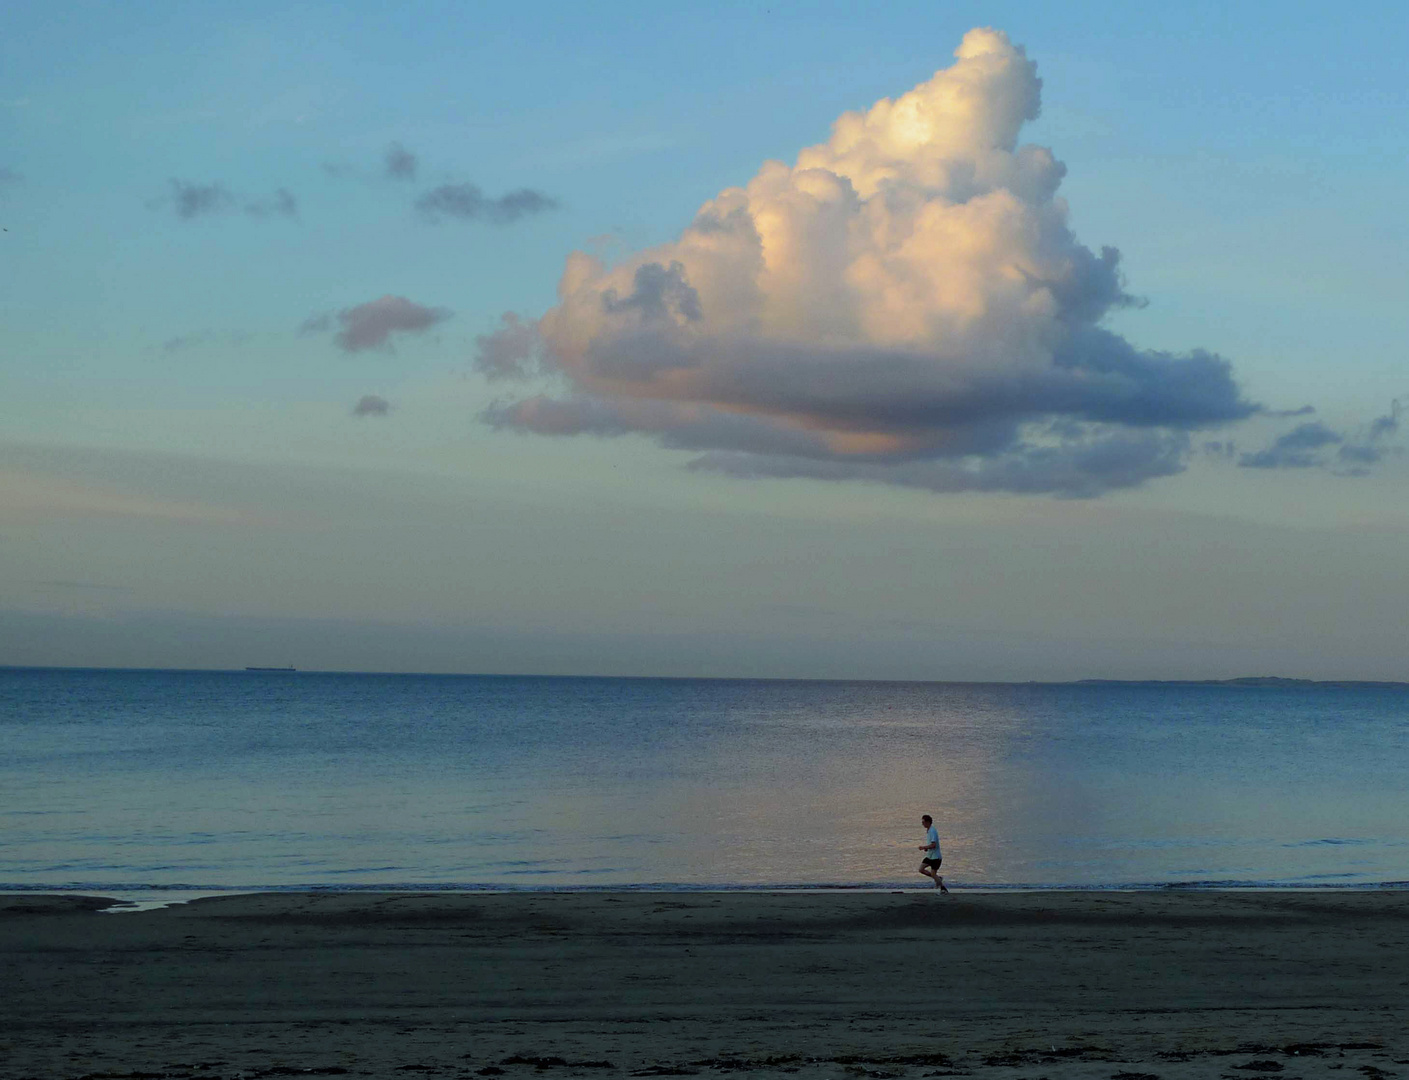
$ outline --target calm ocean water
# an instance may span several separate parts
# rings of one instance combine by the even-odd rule
[[[1409,689],[1144,685],[1009,685],[0,669],[0,888],[140,888],[742,886],[916,886],[922,811],[937,818],[949,879],[960,885],[1096,887],[1201,883],[1347,886],[1409,881]]]

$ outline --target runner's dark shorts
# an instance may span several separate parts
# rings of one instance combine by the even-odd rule
[[[938,858],[929,858],[927,857],[923,859],[924,865],[933,869],[938,869],[942,864],[942,857]]]

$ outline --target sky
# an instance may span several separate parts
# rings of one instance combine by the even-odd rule
[[[1288,677],[1409,680],[1405,609],[1409,590],[1409,302],[1409,94],[1401,74],[1409,23],[1399,5],[919,3],[793,5],[210,3],[19,3],[8,9],[0,56],[0,664],[948,680]]]

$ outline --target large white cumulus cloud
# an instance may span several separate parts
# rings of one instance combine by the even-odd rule
[[[492,378],[548,378],[549,385],[489,410],[495,425],[552,435],[645,433],[672,447],[702,451],[693,466],[744,475],[871,479],[940,490],[996,490],[1091,495],[1182,470],[1189,452],[1189,432],[1251,415],[1225,360],[1201,351],[1178,355],[1141,351],[1101,325],[1107,313],[1132,301],[1122,288],[1117,250],[1093,252],[1075,239],[1058,189],[1065,170],[1047,149],[1017,143],[1022,126],[1039,113],[1041,84],[1034,63],[999,30],[976,29],[965,35],[954,64],[899,98],[839,118],[828,141],[803,151],[794,165],[768,161],[745,187],[729,188],[704,205],[679,239],[611,266],[581,251],[568,258],[556,305],[535,323],[508,315],[500,331],[481,339],[478,366]]]

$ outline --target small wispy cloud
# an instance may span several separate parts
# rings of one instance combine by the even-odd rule
[[[1237,450],[1235,441],[1231,439],[1225,440],[1209,440],[1202,443],[1201,448],[1204,453],[1217,459],[1230,460],[1236,456]]]
[[[340,327],[334,335],[334,342],[346,352],[357,352],[377,348],[390,349],[390,337],[397,333],[420,333],[451,317],[453,313],[447,308],[422,306],[404,297],[389,295],[338,311],[312,314],[298,327],[298,334],[305,335],[326,332],[336,326]]]
[[[23,179],[22,174],[12,168],[6,167],[0,167],[0,190],[19,184]]]
[[[354,417],[387,417],[392,409],[391,404],[384,398],[378,395],[364,395],[353,406],[351,412]]]
[[[1400,400],[1396,399],[1391,402],[1390,412],[1385,415],[1377,418],[1371,422],[1368,433],[1369,439],[1373,441],[1392,436],[1398,433],[1400,428],[1400,418],[1404,408]]]
[[[170,337],[162,342],[162,350],[168,353],[175,353],[205,346],[216,345],[242,346],[250,340],[251,336],[248,332],[235,330],[223,331],[206,329]]]
[[[246,202],[243,208],[246,213],[256,217],[296,217],[298,212],[297,200],[287,189],[279,188],[270,197]]]
[[[192,220],[203,217],[219,215],[239,210],[252,217],[261,218],[279,217],[290,218],[297,217],[298,201],[287,189],[279,188],[267,197],[239,197],[220,182],[200,183],[172,178],[166,195],[150,200],[147,205],[152,209],[171,209],[181,220]]]
[[[559,207],[557,201],[541,192],[527,188],[512,191],[496,198],[486,196],[478,186],[468,183],[442,185],[427,192],[415,201],[415,209],[427,220],[437,222],[447,219],[480,220],[499,225],[509,224],[526,217],[550,211]]]
[[[1270,469],[1285,468],[1310,468],[1324,463],[1320,451],[1329,446],[1343,442],[1343,437],[1319,422],[1300,424],[1290,432],[1280,436],[1269,446],[1260,451],[1242,454],[1239,460],[1240,466],[1248,468]]]
[[[1358,477],[1366,475],[1371,467],[1391,457],[1404,455],[1404,448],[1391,442],[1400,432],[1403,407],[1399,399],[1394,399],[1388,412],[1350,430],[1339,431],[1319,422],[1304,423],[1278,437],[1263,450],[1239,455],[1238,463],[1241,467],[1264,469],[1326,469],[1339,476]],[[1296,412],[1271,415],[1300,415]]]
[[[126,518],[224,525],[255,524],[256,516],[238,507],[214,505],[194,499],[175,498],[98,477],[76,477],[48,474],[24,468],[12,468],[0,459],[0,505],[11,518]]]
[[[305,336],[325,332],[332,328],[334,313],[329,311],[313,314],[306,318],[298,327],[296,332],[300,336]]]
[[[393,142],[384,152],[384,175],[389,178],[399,180],[414,180],[418,169],[418,160],[416,155],[407,149],[399,142]]]
[[[342,160],[327,160],[322,163],[321,168],[324,174],[332,179],[371,182],[386,180],[402,182],[415,180],[420,170],[420,157],[398,140],[390,143],[383,152],[379,166],[373,166],[369,163],[357,164]]]
[[[203,184],[173,179],[169,180],[170,190],[165,200],[154,200],[153,205],[169,204],[179,218],[188,220],[207,215],[222,213],[234,205],[234,196],[220,183]]]

